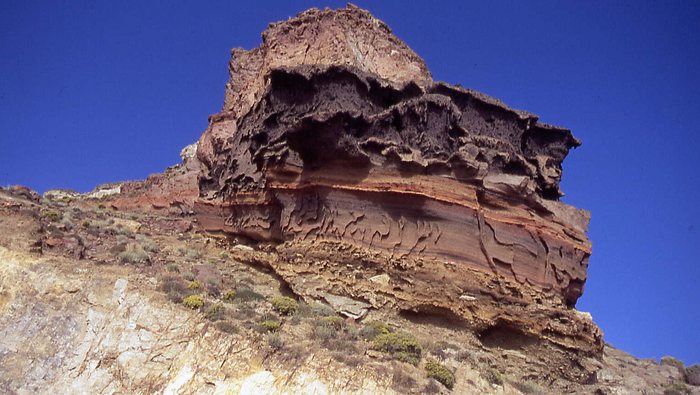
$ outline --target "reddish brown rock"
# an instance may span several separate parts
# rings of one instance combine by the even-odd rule
[[[132,181],[119,184],[119,192],[110,198],[109,204],[113,207],[120,210],[135,210],[139,211],[160,210],[169,210],[175,213],[190,213],[194,203],[198,196],[199,192],[197,177],[201,169],[201,164],[194,156],[196,145],[191,145],[184,148],[181,153],[182,163],[169,168],[163,173],[153,174],[143,181]]]
[[[602,350],[601,335],[594,323],[570,309],[583,292],[591,246],[586,236],[588,213],[559,202],[562,162],[570,149],[580,144],[569,130],[540,123],[535,115],[513,109],[479,92],[432,81],[423,61],[368,12],[352,7],[339,10],[311,10],[287,21],[271,25],[263,35],[263,45],[250,51],[233,50],[224,109],[213,117],[199,143],[198,156],[202,164],[196,212],[204,229],[275,243],[287,258],[271,264],[298,294],[316,297],[329,291],[367,301],[374,283],[364,281],[373,276],[389,275],[392,285],[385,293],[395,297],[391,304],[404,311],[445,313],[479,330],[512,330],[572,348],[593,352]],[[324,279],[314,289],[308,276]],[[374,300],[377,309],[385,302]]]

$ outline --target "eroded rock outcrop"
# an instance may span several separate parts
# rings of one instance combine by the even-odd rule
[[[120,183],[118,190],[110,201],[110,205],[114,208],[122,210],[152,211],[154,210],[169,211],[173,213],[187,214],[192,212],[193,205],[198,196],[198,189],[197,177],[201,169],[201,164],[196,157],[197,143],[184,147],[180,154],[182,161],[181,163],[170,167],[163,172],[150,175],[146,180]]]
[[[351,6],[340,10],[311,10],[287,21],[271,25],[263,35],[263,45],[250,51],[233,50],[223,111],[211,117],[209,127],[200,140],[198,156],[204,167],[199,181],[200,197],[196,211],[204,229],[279,243],[291,258],[274,266],[301,295],[312,293],[305,278],[311,274],[325,278],[325,284],[334,284],[338,293],[368,300],[362,293],[373,286],[368,277],[385,274],[391,279],[386,293],[394,296],[394,304],[407,311],[437,310],[456,315],[476,328],[508,327],[570,347],[593,352],[601,349],[601,334],[593,323],[569,309],[582,294],[591,248],[585,233],[589,214],[558,201],[563,161],[570,149],[580,144],[569,130],[540,123],[535,115],[513,109],[479,92],[433,81],[422,60],[369,13]],[[328,269],[335,262],[337,267],[373,265],[372,276]]]

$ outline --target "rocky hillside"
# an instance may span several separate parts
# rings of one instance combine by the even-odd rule
[[[575,310],[576,301],[583,293],[591,247],[586,235],[589,213],[559,202],[563,162],[569,150],[581,144],[569,130],[541,123],[535,115],[511,108],[484,94],[433,80],[422,59],[391,33],[388,27],[364,10],[351,6],[337,10],[309,10],[289,20],[268,26],[260,48],[232,51],[223,109],[212,117],[199,142],[182,150],[183,162],[145,180],[103,185],[87,195],[59,189],[40,196],[22,186],[0,190],[0,393],[214,393],[219,394],[456,393],[700,394],[700,366],[687,367],[670,357],[661,361],[639,360],[604,343],[602,333],[588,314]]]

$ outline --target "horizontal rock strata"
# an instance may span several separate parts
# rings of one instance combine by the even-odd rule
[[[364,11],[351,7],[340,10],[311,10],[268,28],[258,49],[233,51],[224,109],[210,118],[210,124],[199,143],[197,155],[203,167],[199,180],[200,198],[194,208],[204,229],[267,242],[284,243],[284,249],[319,259],[318,243],[330,243],[381,255],[376,264],[395,277],[428,276],[422,287],[409,287],[421,306],[439,306],[462,317],[470,317],[458,290],[493,294],[495,299],[540,303],[578,319],[566,306],[573,306],[583,291],[591,245],[585,234],[589,214],[559,202],[562,162],[571,148],[580,144],[569,130],[540,123],[535,115],[511,109],[497,100],[471,90],[433,81],[421,59],[391,34],[388,27]],[[592,323],[584,329],[556,329],[562,337],[581,338],[573,347],[590,350],[600,349],[600,334]],[[480,320],[496,326],[500,316],[514,317],[523,312],[507,304],[482,311]],[[299,263],[292,259],[276,268],[292,283],[304,275],[294,269]],[[419,263],[400,275],[389,268],[408,259]],[[344,281],[343,294],[357,296],[360,282]],[[524,330],[539,337],[547,331],[545,322]],[[327,277],[331,274],[311,265],[306,272]],[[453,265],[448,280],[441,280],[443,265]],[[337,247],[326,260],[340,261]],[[297,284],[300,295],[310,291]],[[447,285],[441,293],[441,281]]]

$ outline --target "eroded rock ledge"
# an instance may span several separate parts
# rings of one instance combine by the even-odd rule
[[[369,274],[351,269],[372,265],[372,276],[388,275],[385,295],[392,295],[400,309],[417,311],[435,309],[463,318],[467,325],[482,328],[506,327],[571,348],[595,353],[603,349],[598,327],[570,309],[583,292],[591,246],[585,234],[589,214],[559,202],[562,162],[571,148],[580,144],[569,130],[540,123],[535,115],[513,109],[481,93],[433,81],[422,60],[391,33],[388,27],[364,11],[351,6],[340,10],[309,10],[288,21],[271,25],[263,35],[263,45],[250,51],[233,50],[223,111],[211,117],[209,127],[200,140],[197,155],[203,167],[199,180],[200,197],[195,209],[203,229],[279,243],[290,258],[273,266],[299,294],[309,296],[323,291],[309,286],[308,278],[324,278],[326,290],[368,301]],[[387,304],[375,300],[377,309]]]

